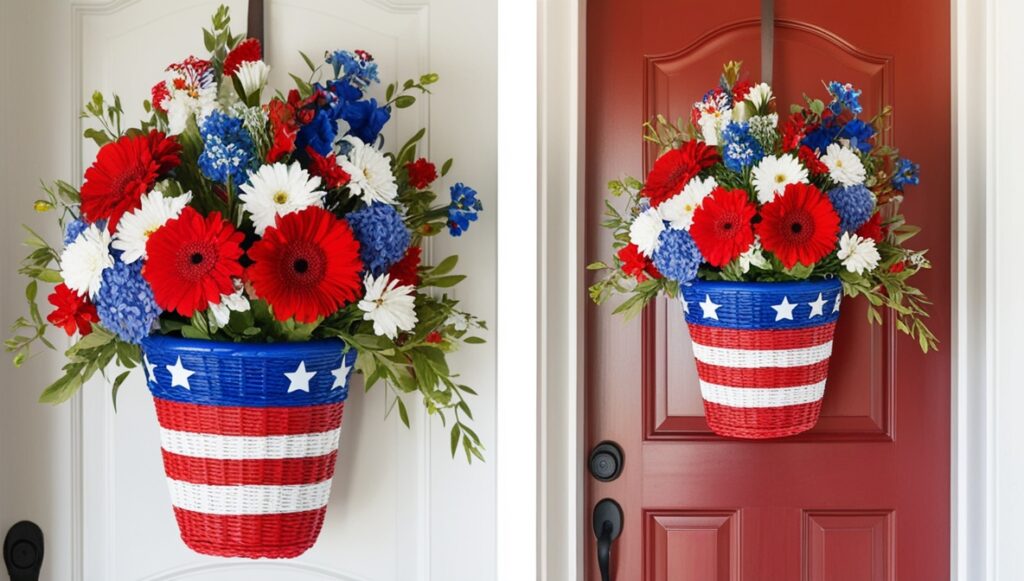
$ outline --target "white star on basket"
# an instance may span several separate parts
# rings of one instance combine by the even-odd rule
[[[689,304],[686,300],[684,296],[680,296],[680,299],[684,313],[689,314]]]
[[[346,363],[346,355],[343,354],[339,368],[332,370],[331,373],[335,378],[331,388],[332,390],[346,387],[348,375],[352,367]]]
[[[171,387],[179,386],[184,388],[190,390],[189,376],[190,377],[196,373],[183,367],[182,361],[180,356],[178,356],[175,365],[167,365],[165,366],[172,376],[171,383]]]
[[[149,381],[156,382],[155,371],[156,365],[151,363],[146,354],[143,354],[143,360],[145,368],[147,372],[147,377]]]
[[[807,304],[812,308],[810,314],[808,318],[812,318],[816,316],[824,316],[824,307],[827,302],[823,297],[822,293],[819,293],[818,299]]]
[[[705,301],[698,303],[703,311],[703,318],[709,318],[718,320],[717,309],[721,307],[721,305],[714,303],[706,293]]]
[[[837,294],[832,312],[834,313],[838,312],[840,308],[840,304],[842,297],[842,292],[841,292]]]
[[[798,304],[789,302],[788,297],[784,296],[783,301],[777,305],[772,305],[772,307],[776,312],[775,321],[788,320],[794,320],[793,312]]]
[[[293,372],[283,374],[291,381],[288,388],[288,394],[297,391],[303,391],[308,393],[310,389],[309,381],[318,373],[314,371],[311,372],[306,370],[304,361],[300,361],[298,368]]]

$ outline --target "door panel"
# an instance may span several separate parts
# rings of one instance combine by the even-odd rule
[[[774,83],[781,116],[803,93],[822,94],[822,81],[846,80],[860,87],[866,117],[888,104],[896,107],[892,131],[883,138],[923,166],[923,185],[909,192],[903,211],[926,230],[913,242],[929,249],[934,268],[915,279],[933,300],[931,326],[943,342],[941,351],[925,356],[886,319],[881,327],[868,325],[862,300],[847,301],[839,323],[821,420],[812,431],[786,440],[751,442],[721,439],[706,427],[688,334],[678,302],[657,300],[634,322],[624,323],[607,308],[588,305],[585,317],[587,444],[616,440],[627,455],[623,476],[611,483],[588,482],[588,506],[605,497],[617,499],[625,512],[625,528],[615,547],[617,579],[740,579],[744,581],[948,579],[949,515],[949,324],[950,138],[949,7],[920,0],[897,2],[871,0],[841,15],[824,3],[807,0],[777,0]],[[645,176],[658,152],[641,140],[641,123],[660,112],[671,119],[688,116],[690,107],[715,83],[725,60],[743,60],[746,77],[759,81],[759,2],[751,0],[707,6],[692,1],[648,0],[642,3],[606,0],[588,4],[585,233],[587,261],[604,258],[612,240],[599,225],[607,181],[626,175]],[[591,542],[586,557],[590,579],[597,579]]]

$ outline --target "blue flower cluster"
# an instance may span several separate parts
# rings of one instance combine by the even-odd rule
[[[338,137],[338,121],[347,122],[348,128],[345,134],[354,136],[366,143],[372,143],[376,141],[385,124],[390,120],[391,110],[390,106],[380,106],[375,98],[364,99],[363,90],[348,78],[328,81],[326,85],[317,83],[314,87],[319,97],[315,103],[316,111],[311,122],[300,129],[296,139],[296,150],[303,153],[308,146],[321,155],[327,155],[331,153],[333,146]]]
[[[346,217],[360,245],[360,256],[365,266],[376,276],[383,274],[395,263],[403,258],[410,243],[410,235],[401,216],[392,205],[381,203],[374,203],[363,209],[349,213]]]
[[[141,272],[143,261],[136,261],[130,264],[124,264],[117,255],[113,266],[105,269],[102,274],[102,285],[94,300],[101,324],[107,329],[113,332],[123,341],[135,344],[140,343],[150,332],[162,311],[156,303],[151,287],[143,278]]]
[[[254,168],[254,145],[251,135],[244,127],[242,119],[230,116],[220,111],[214,111],[203,122],[200,132],[205,147],[198,159],[198,164],[203,174],[213,181],[226,184],[230,180],[233,185],[244,184],[248,179],[248,171]]]
[[[659,236],[659,247],[653,254],[653,262],[658,271],[668,278],[681,283],[686,283],[695,279],[703,258],[696,244],[690,234],[684,230],[666,228]]]
[[[373,82],[379,83],[378,66],[366,53],[357,54],[347,51],[337,50],[327,56],[326,62],[331,64],[336,79],[342,79],[353,80],[362,86],[366,86]]]
[[[859,119],[852,119],[844,124],[840,122],[838,118],[833,116],[826,119],[814,130],[808,133],[800,143],[811,149],[822,153],[826,151],[828,146],[839,139],[847,139],[851,146],[865,153],[869,152],[872,147],[871,140],[876,132],[873,126]]]
[[[448,208],[448,226],[450,235],[458,237],[469,228],[469,223],[478,219],[478,212],[482,211],[482,204],[476,197],[478,192],[460,182],[450,188],[451,202]]]
[[[80,218],[78,218],[68,223],[65,227],[65,234],[63,242],[65,247],[66,247],[73,243],[91,224]],[[105,228],[107,222],[104,218],[96,222],[97,227],[101,229]]]
[[[833,101],[828,105],[833,114],[838,115],[844,108],[849,110],[854,114],[860,114],[863,108],[859,102],[859,97],[863,91],[854,88],[850,83],[843,84],[837,81],[833,81],[828,84],[827,90],[833,97]]]
[[[856,185],[836,188],[828,192],[829,199],[840,218],[840,231],[854,232],[869,220],[875,209],[875,198],[871,191],[863,185]]]
[[[919,185],[919,164],[913,163],[909,159],[901,158],[898,162],[891,180],[893,188],[901,192],[906,185]]]
[[[722,132],[722,148],[725,166],[734,172],[741,172],[755,164],[764,156],[763,148],[751,133],[747,122],[729,122]]]

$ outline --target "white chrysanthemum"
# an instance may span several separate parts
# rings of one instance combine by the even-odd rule
[[[751,87],[751,88],[744,97],[745,100],[750,102],[757,110],[759,110],[770,102],[774,97],[770,86],[766,83],[761,83]]]
[[[778,195],[784,192],[786,185],[801,183],[808,183],[808,171],[793,154],[784,154],[777,157],[773,155],[766,156],[755,166],[751,173],[752,181],[759,201],[763,204],[771,202]]]
[[[859,157],[851,149],[835,143],[829,145],[825,155],[821,157],[821,161],[829,168],[830,179],[845,186],[862,185],[866,177],[866,171]]]
[[[264,165],[256,172],[250,174],[249,183],[240,186],[242,193],[238,196],[252,217],[256,233],[262,236],[266,228],[275,224],[277,216],[283,216],[313,206],[322,207],[324,191],[319,190],[321,179],[315,176],[311,177],[296,161],[289,165],[278,163]]]
[[[372,146],[365,143],[357,137],[348,136],[343,139],[352,145],[351,150],[346,157],[337,157],[337,162],[342,169],[352,177],[348,186],[353,195],[359,196],[368,204],[379,202],[393,204],[397,195],[397,186],[389,161],[382,153]]]
[[[630,241],[637,246],[640,252],[649,258],[656,251],[659,246],[659,237],[665,228],[663,220],[657,209],[653,208],[649,208],[636,217],[630,227]]]
[[[132,263],[139,259],[146,259],[146,246],[149,236],[171,219],[178,217],[184,208],[192,200],[192,194],[188,193],[175,197],[165,197],[161,191],[155,190],[141,197],[141,206],[131,212],[124,214],[118,223],[112,244],[113,248],[123,252],[121,260],[126,263]]]
[[[703,200],[718,184],[713,177],[704,178],[694,177],[687,184],[681,192],[658,205],[658,211],[662,220],[669,222],[670,227],[679,230],[688,230],[692,224],[693,215],[695,211],[701,204]]]
[[[755,238],[755,240],[747,250],[741,254],[737,259],[740,268],[743,273],[749,272],[751,265],[760,269],[766,269],[770,267],[769,263],[763,254],[763,250],[759,238]]]
[[[872,239],[845,232],[839,242],[840,250],[836,254],[848,271],[859,275],[876,268],[880,260],[880,255]]]
[[[261,60],[243,62],[238,68],[235,74],[239,80],[246,97],[259,91],[266,85],[270,70],[270,66]]]
[[[102,283],[102,273],[104,269],[113,266],[114,262],[109,249],[111,237],[106,228],[99,228],[96,224],[92,224],[69,245],[65,249],[61,256],[61,275],[66,286],[81,296],[93,297],[98,291]]]
[[[394,340],[400,331],[407,331],[414,328],[418,320],[414,309],[415,291],[414,287],[407,285],[398,286],[398,280],[392,280],[387,273],[377,277],[368,274],[364,281],[366,292],[365,296],[358,304],[358,308],[364,312],[363,319],[373,322],[374,333]]]
[[[201,124],[208,115],[218,107],[218,87],[216,83],[211,83],[207,86],[190,91],[179,89],[171,90],[169,96],[163,100],[163,106],[167,110],[168,124],[168,134],[177,135],[184,131],[191,116],[195,114],[197,124]],[[168,88],[173,87],[172,83],[168,83]]]
[[[235,292],[231,294],[222,294],[218,304],[209,304],[209,310],[220,327],[226,326],[230,319],[231,312],[245,312],[250,310],[251,306],[249,301],[245,294],[244,287],[241,279],[234,279]]]

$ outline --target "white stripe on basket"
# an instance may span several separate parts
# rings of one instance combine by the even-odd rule
[[[737,368],[796,367],[814,364],[829,358],[832,350],[832,340],[820,345],[806,348],[783,350],[747,350],[706,346],[694,343],[692,345],[695,358],[703,363],[719,366]]]
[[[328,503],[331,484],[331,479],[315,484],[274,486],[252,485],[205,485],[167,479],[173,506],[187,510],[206,514],[225,515],[260,515],[289,513],[307,511],[322,508]]]
[[[716,404],[739,408],[770,408],[811,403],[819,400],[823,397],[826,381],[824,380],[818,383],[804,386],[775,388],[740,388],[719,385],[702,381],[700,382],[702,395],[705,400]]]
[[[292,435],[262,436],[228,436],[161,429],[162,448],[169,452],[181,455],[202,458],[239,460],[248,459],[274,459],[314,457],[329,454],[338,448],[340,428],[319,433]]]

